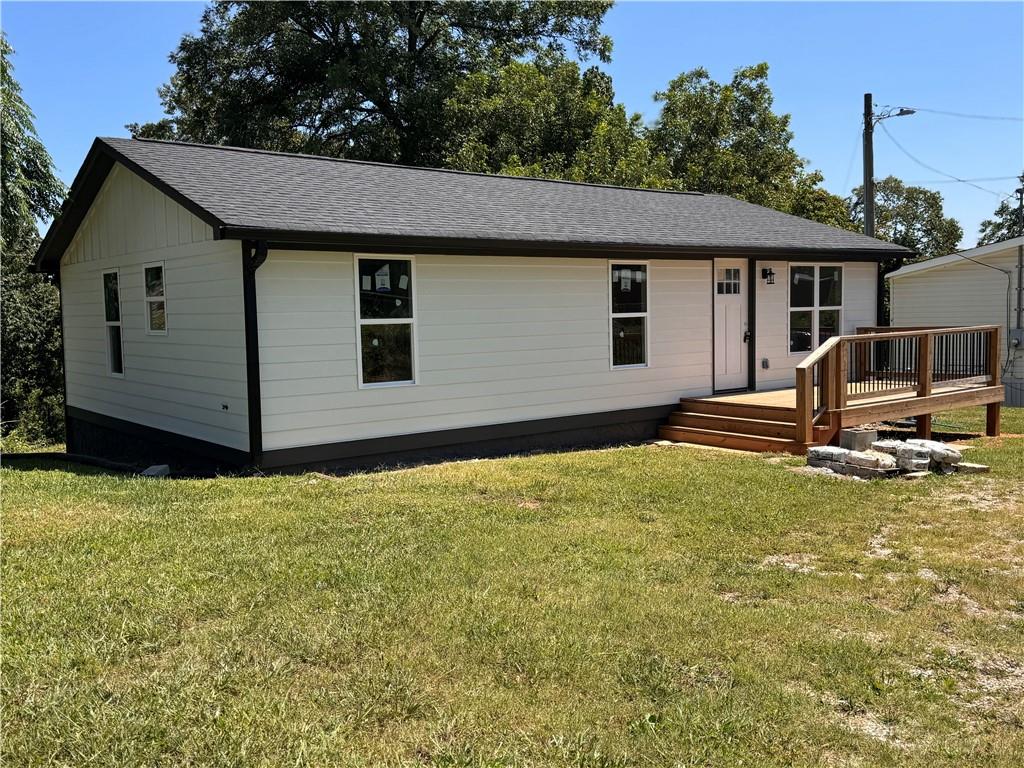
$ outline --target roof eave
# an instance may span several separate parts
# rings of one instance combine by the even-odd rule
[[[274,249],[342,250],[395,253],[558,256],[592,257],[628,254],[653,258],[680,258],[703,259],[727,256],[762,258],[783,258],[793,260],[811,260],[829,256],[854,261],[878,261],[889,255],[912,252],[902,248],[842,248],[808,247],[771,248],[752,246],[686,246],[638,243],[571,242],[462,237],[438,237],[411,235],[380,235],[357,233],[331,233],[228,225],[222,229],[224,239],[265,240]]]
[[[93,143],[71,186],[61,211],[52,222],[33,259],[32,266],[38,272],[57,273],[60,259],[71,242],[115,163],[120,163],[213,228],[214,238],[219,240],[224,225],[222,221],[155,175],[124,155],[98,137]]]

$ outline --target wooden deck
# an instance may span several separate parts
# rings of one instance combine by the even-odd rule
[[[752,392],[728,393],[710,396],[700,399],[715,402],[734,403],[796,409],[796,387]],[[882,392],[855,400],[857,406],[899,401],[909,399],[906,392],[899,391],[890,393]],[[933,387],[932,394],[938,395],[967,393],[988,388],[987,384],[955,385]]]
[[[664,439],[745,450],[805,453],[808,447],[837,441],[840,429],[870,423],[915,417],[918,437],[931,437],[931,413],[965,406],[984,406],[988,409],[987,434],[998,435],[999,409],[1005,393],[999,377],[999,329],[995,326],[976,326],[971,328],[902,330],[886,333],[874,329],[866,335],[834,337],[805,359],[795,370],[796,387],[755,392],[743,392],[684,399],[658,434]]]

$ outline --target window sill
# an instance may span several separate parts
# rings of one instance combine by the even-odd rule
[[[649,364],[644,364],[624,365],[612,366],[611,370],[615,371],[620,370],[630,370],[650,368]]]
[[[382,389],[408,387],[414,386],[418,383],[413,380],[408,381],[388,382],[359,383],[359,390],[365,389]]]

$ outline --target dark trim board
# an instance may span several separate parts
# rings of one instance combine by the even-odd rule
[[[445,238],[421,236],[377,235],[361,235],[341,233],[306,232],[227,226],[220,231],[223,239],[266,239],[271,250],[324,250],[328,251],[439,255],[517,256],[575,258],[615,258],[680,259],[703,260],[718,258],[749,258],[815,262],[824,260],[878,262],[886,254],[873,249],[758,248],[752,247],[683,247],[652,244],[555,242],[545,241],[514,241],[483,238]]]
[[[244,326],[247,390],[247,401],[249,444],[249,462],[251,466],[260,467],[262,460],[262,419],[261,374],[259,355],[259,342],[256,271],[266,260],[268,253],[266,241],[243,241],[241,250],[243,279]]]
[[[68,452],[96,456],[110,460],[121,460],[137,465],[168,463],[175,469],[183,467],[210,470],[219,468],[236,470],[248,466],[249,452],[97,413],[69,405],[66,409],[68,422]]]
[[[318,468],[334,471],[344,471],[472,457],[501,456],[529,451],[589,447],[646,440],[656,437],[658,427],[664,424],[670,413],[678,408],[678,403],[667,405],[456,429],[267,451],[263,455],[262,469],[281,471],[295,471]]]

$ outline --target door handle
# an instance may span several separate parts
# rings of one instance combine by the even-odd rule
[[[750,341],[751,335],[749,330],[745,330],[747,331],[744,331],[743,340],[744,343],[748,343]]]

